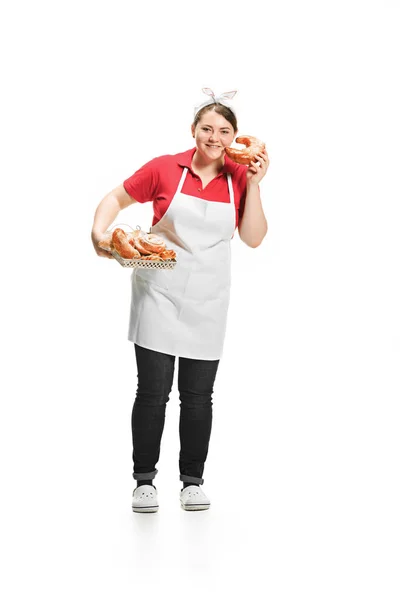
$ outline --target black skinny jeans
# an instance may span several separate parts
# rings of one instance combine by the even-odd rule
[[[147,349],[135,344],[138,384],[137,392],[132,412],[133,478],[137,480],[152,480],[157,473],[156,465],[159,459],[161,439],[164,427],[166,406],[172,386],[175,366],[175,356]],[[179,357],[178,385],[180,401],[180,416],[179,429],[180,441],[179,468],[181,481],[191,483],[203,484],[202,476],[208,451],[212,422],[212,396],[219,360],[199,360]]]

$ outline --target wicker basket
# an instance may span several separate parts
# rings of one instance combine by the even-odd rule
[[[168,259],[160,261],[144,260],[140,258],[132,259],[126,259],[122,257],[115,251],[111,251],[111,253],[116,260],[124,267],[131,268],[158,269],[166,269],[170,270],[174,268],[177,262],[175,259]],[[117,224],[105,233],[110,233],[117,227],[125,230],[124,227],[128,227],[133,230],[133,229],[130,225],[122,224]],[[137,231],[141,229],[140,226],[136,226]]]

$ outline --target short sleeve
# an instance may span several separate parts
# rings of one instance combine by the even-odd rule
[[[159,182],[159,162],[158,158],[154,158],[139,169],[136,172],[123,182],[124,189],[135,201],[142,203],[152,201],[157,195],[157,190]]]

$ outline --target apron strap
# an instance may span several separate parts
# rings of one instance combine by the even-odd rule
[[[234,204],[234,195],[232,181],[231,173],[227,173],[228,184],[230,199],[230,203]]]
[[[180,193],[182,189],[186,176],[188,169],[189,168],[185,167],[184,168],[178,187],[176,191],[176,194]]]

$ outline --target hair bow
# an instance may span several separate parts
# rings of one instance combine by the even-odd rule
[[[226,100],[232,99],[236,94],[238,90],[228,91],[230,92],[225,92],[217,96],[210,88],[202,88],[202,92],[209,96],[209,99],[204,102],[198,106],[195,107],[194,116],[199,112],[199,110],[205,106],[215,103],[219,103],[224,105],[231,109],[235,113],[234,109],[230,103]]]

